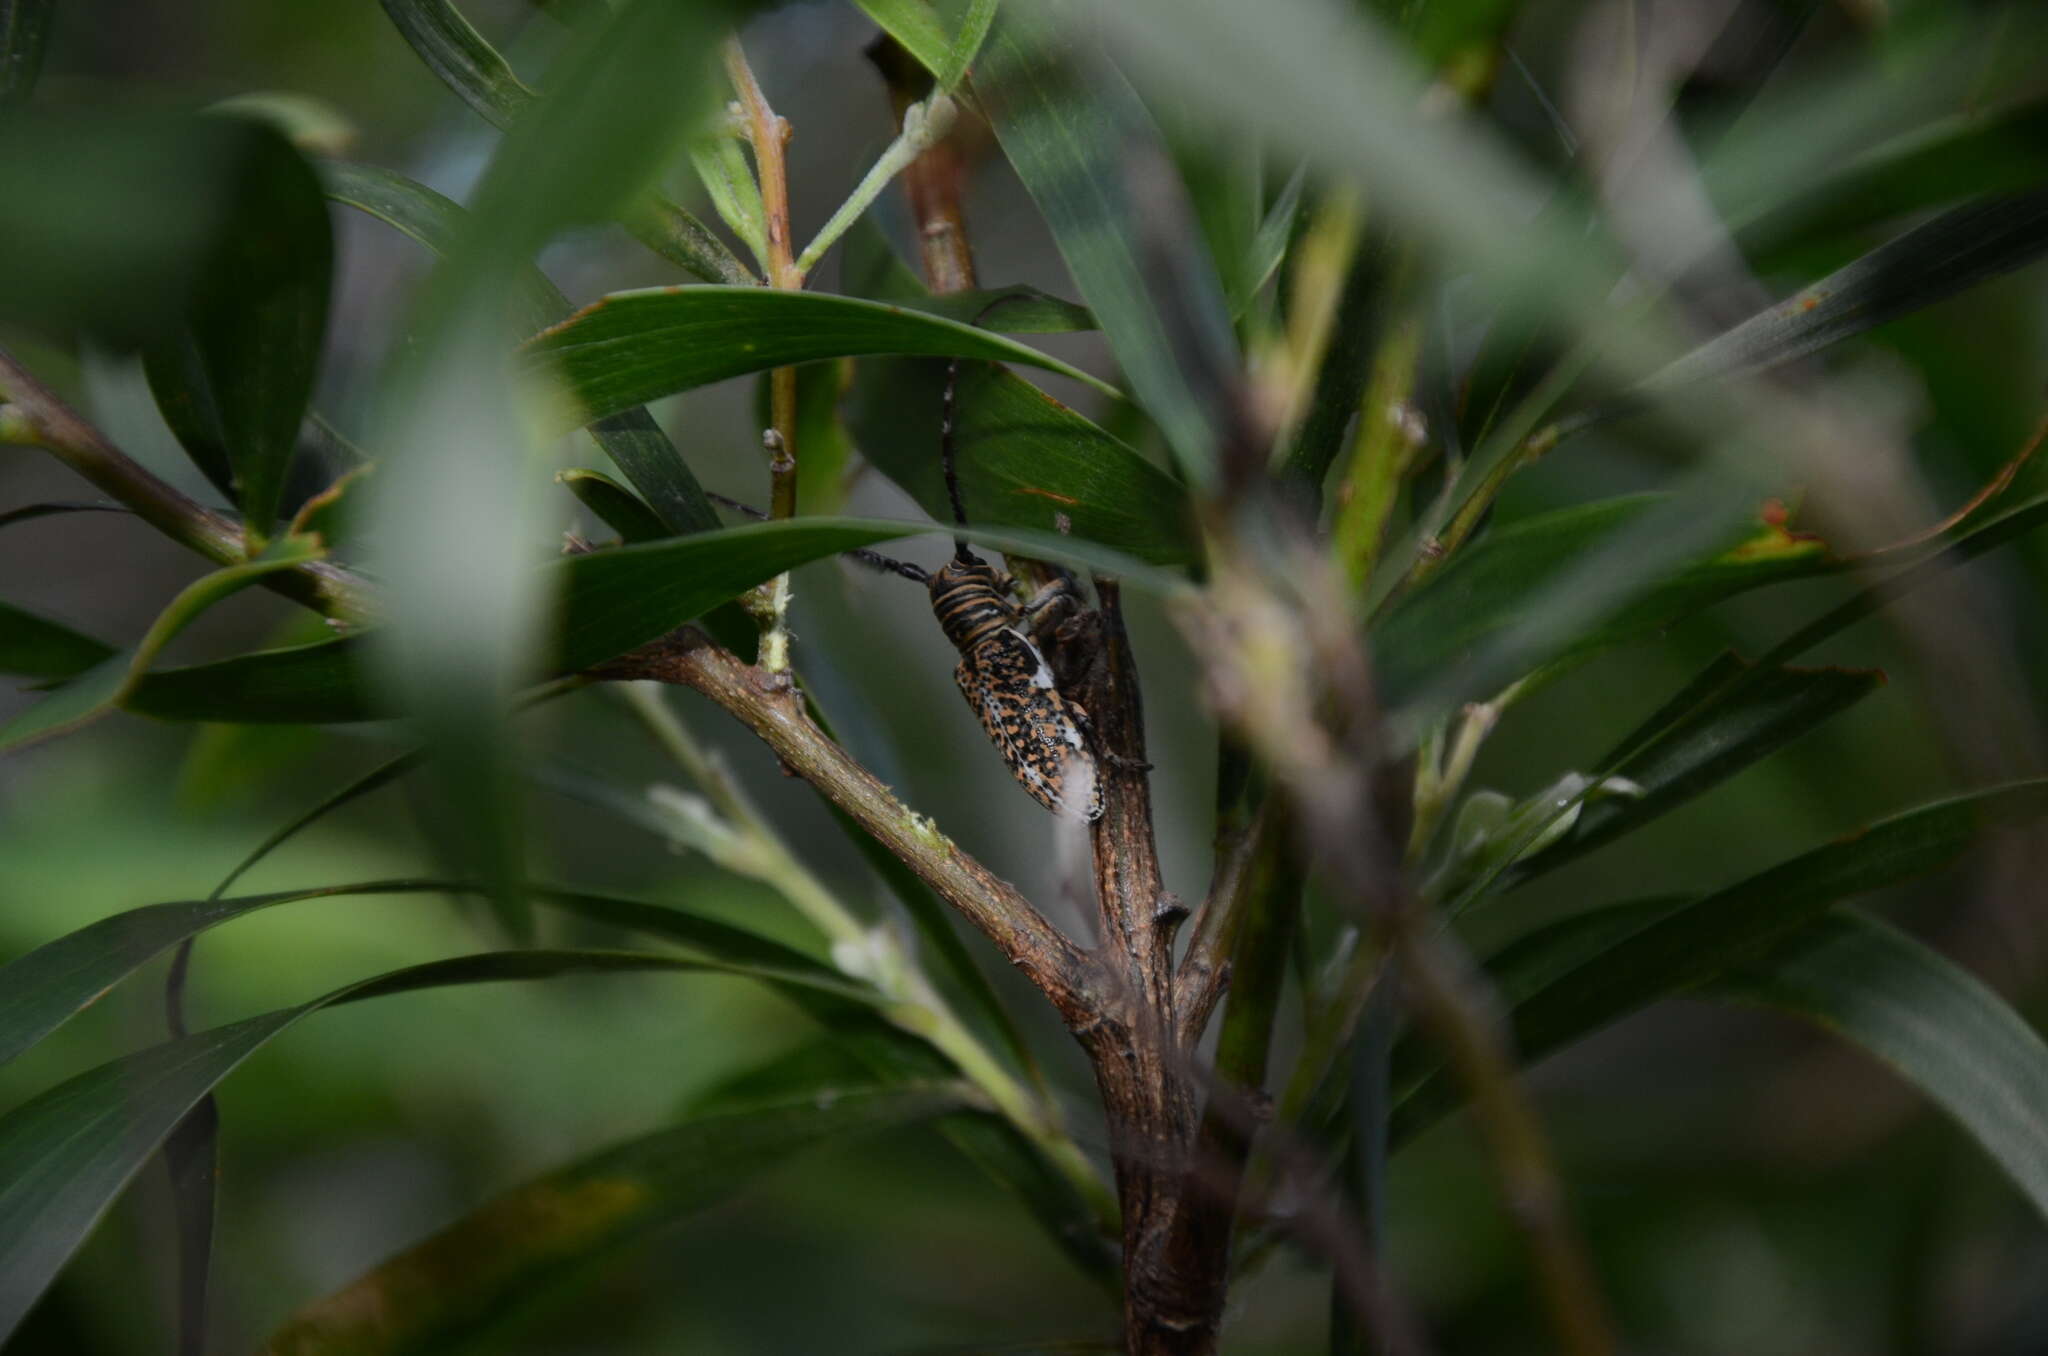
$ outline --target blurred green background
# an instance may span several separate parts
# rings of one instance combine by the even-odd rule
[[[2013,1353],[2048,1349],[2048,1236],[2020,1198],[1953,1128],[1867,1059],[1777,1017],[1673,1003],[1551,1061],[1535,1076],[1566,1179],[1633,1351],[1681,1353]],[[759,991],[695,977],[633,977],[419,993],[316,1017],[226,1083],[214,1349],[248,1351],[282,1318],[506,1184],[658,1124],[694,1092],[809,1035],[805,1019]],[[533,1353],[911,1351],[1112,1333],[1113,1313],[1005,1197],[928,1130],[815,1155],[637,1253],[489,1349]],[[1882,693],[1644,833],[1560,872],[1515,905],[1542,913],[1734,878],[1906,804],[2042,767],[2035,697],[2048,673],[2048,544],[2035,540],[1950,578],[1937,602],[1962,646],[1934,651],[1879,619],[1835,640],[1814,661],[1884,668]],[[398,746],[394,732],[172,728],[126,716],[0,762],[0,958],[140,903],[202,896],[262,835]],[[370,2],[104,0],[63,6],[38,99],[59,106],[193,107],[252,91],[289,91],[328,103],[355,129],[351,157],[394,167],[461,198],[494,136],[423,68]],[[1063,923],[1075,923],[1077,869],[989,751],[951,685],[951,656],[916,589],[826,563],[797,573],[795,627],[814,687],[859,756]],[[2044,408],[2048,271],[2036,265],[1877,332],[1826,359],[1901,404],[1931,500],[1957,506],[2019,449]],[[1389,1238],[1398,1281],[1446,1353],[1544,1351],[1521,1256],[1465,1123],[1454,1118],[1397,1159]],[[1723,648],[1755,653],[1844,594],[1842,581],[1771,589],[1600,661],[1516,708],[1485,753],[1475,783],[1525,795],[1598,756]],[[383,969],[476,948],[484,914],[425,897],[308,901],[238,922],[201,939],[192,1005],[200,1025],[267,1010]],[[890,135],[887,99],[861,50],[874,31],[849,5],[798,4],[758,18],[744,40],[774,104],[791,122],[798,238],[808,238]],[[1687,126],[1716,127],[1756,95],[1847,64],[1884,64],[1918,22],[1957,8],[1983,27],[1985,75],[2016,58],[1996,43],[2001,5],[1830,4],[1737,3],[1678,109]],[[124,517],[78,514],[0,532],[0,576],[12,601],[106,638],[135,636],[199,563]],[[7,1352],[144,1353],[167,1349],[170,1239],[161,1175],[148,1173]],[[2041,844],[2010,838],[1886,903],[1886,911],[2044,1018]],[[541,872],[761,921],[787,911],[779,898],[563,796],[535,795],[531,852]],[[1148,598],[1133,603],[1169,884],[1191,898],[1205,887],[1213,739],[1179,635]],[[316,406],[348,431],[426,258],[367,218],[339,212],[338,310]],[[400,788],[311,831],[243,883],[250,890],[437,871]],[[863,904],[879,892],[811,798],[704,702],[675,699],[831,884]],[[757,503],[766,498],[748,381],[665,402],[657,411],[708,488]],[[157,966],[0,1074],[0,1104],[162,1034]],[[24,348],[140,460],[210,499],[156,416],[132,363]],[[523,719],[532,746],[630,792],[671,776],[614,703],[589,692]],[[1073,291],[1027,197],[991,157],[973,180],[968,212],[984,282]],[[1573,445],[1512,483],[1498,520],[1655,484],[1668,472],[1623,429]],[[1235,1294],[1227,1350],[1319,1351],[1328,1290],[1313,1260],[1283,1255]],[[572,299],[676,278],[622,235],[591,231],[553,247],[541,263]],[[1513,43],[1537,87],[1566,86],[1586,5],[1525,5]],[[297,628],[284,604],[250,594],[176,641],[172,662],[226,654]],[[1000,975],[1067,1091],[1081,1142],[1101,1151],[1086,1071],[1034,993]],[[0,452],[0,508],[85,492],[50,459]],[[1492,111],[1534,159],[1555,160],[1554,138],[1529,83],[1503,78]],[[549,42],[531,5],[505,0],[464,10],[518,62]],[[1782,296],[1883,238],[1876,232],[1762,279]],[[854,481],[851,511],[907,517],[910,501],[872,474]],[[1058,355],[1104,370],[1098,336],[1045,336]],[[1648,4],[1643,23],[1679,23],[1684,6]]]

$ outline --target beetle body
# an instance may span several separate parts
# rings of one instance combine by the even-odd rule
[[[1086,740],[1087,712],[1058,690],[1049,665],[1027,631],[1028,615],[1009,597],[1008,578],[970,554],[960,554],[931,576],[928,585],[935,616],[963,658],[954,675],[961,691],[1021,786],[1046,808],[1063,817],[1087,821],[1098,819],[1104,811],[1095,762]],[[1061,590],[1034,601],[1033,614],[1068,596]]]

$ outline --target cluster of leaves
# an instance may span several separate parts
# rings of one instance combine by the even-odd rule
[[[511,702],[658,638],[803,563],[930,528],[826,514],[727,528],[647,403],[732,378],[810,363],[818,418],[942,522],[950,516],[934,460],[940,359],[975,359],[960,389],[962,474],[977,542],[1193,595],[1184,567],[1206,565],[1200,515],[1242,478],[1245,375],[1311,332],[1281,452],[1255,478],[1345,491],[1336,519],[1377,503],[1358,603],[1391,741],[1419,754],[1413,860],[1427,902],[1453,919],[1651,823],[1869,696],[1881,677],[1791,662],[1900,594],[2041,524],[2048,501],[1991,494],[1932,538],[1851,562],[1752,513],[1754,483],[1685,482],[1674,494],[1607,500],[1481,528],[1503,481],[1534,454],[1643,409],[1682,409],[1703,385],[1786,364],[2048,251],[2037,100],[1957,126],[1919,126],[1765,176],[1709,164],[1743,248],[1768,258],[1928,214],[1797,295],[1685,353],[1604,303],[1621,266],[1586,244],[1585,205],[1567,190],[1510,246],[1499,204],[1521,186],[1472,130],[1416,121],[1420,80],[1500,42],[1514,5],[1442,6],[1399,47],[1305,3],[1255,22],[1252,6],[1143,0],[1107,19],[1110,47],[1136,76],[1199,91],[1242,144],[1241,164],[1180,154],[1124,75],[1029,8],[866,0],[861,7],[952,96],[974,99],[1060,246],[1084,305],[1029,292],[930,296],[853,208],[844,225],[846,296],[768,287],[721,237],[650,186],[685,153],[730,232],[770,272],[760,184],[727,130],[704,131],[711,51],[738,11],[637,0],[577,21],[538,93],[447,3],[385,0],[395,26],[432,70],[505,136],[467,209],[388,169],[306,157],[275,127],[228,111],[134,122],[11,107],[0,124],[0,186],[4,279],[9,320],[139,352],[166,424],[235,514],[169,519],[161,497],[128,505],[216,562],[134,643],[117,647],[0,601],[0,668],[53,689],[0,730],[0,752],[72,730],[115,708],[172,721],[325,724],[414,716],[424,746],[327,799],[256,851],[421,764],[462,776],[464,881],[380,881],[164,903],[108,917],[0,967],[0,1062],[25,1052],[142,965],[214,926],[274,904],[389,891],[471,892],[598,921],[668,950],[503,949],[401,970],[91,1068],[0,1117],[0,1339],[13,1330],[113,1201],[167,1142],[188,1195],[188,1301],[203,1303],[210,1090],[261,1046],[316,1010],[432,986],[622,971],[745,976],[789,998],[852,1057],[761,1070],[680,1123],[516,1187],[292,1322],[275,1350],[361,1349],[356,1315],[381,1311],[380,1351],[455,1339],[581,1262],[680,1217],[810,1143],[941,1118],[964,1151],[1017,1191],[1080,1266],[1110,1272],[1099,1185],[1060,1132],[1035,1121],[1034,1058],[925,886],[852,828],[916,925],[935,984],[893,971],[821,905],[830,959],[670,907],[528,880],[516,849],[518,766],[501,734]],[[1856,835],[1689,897],[1617,901],[1519,937],[1483,963],[1531,1060],[1681,992],[1786,1009],[1872,1050],[1953,1115],[2038,1207],[2048,1212],[2048,1046],[1986,986],[1848,900],[1948,865],[1987,829],[2048,812],[2048,783],[2020,783],[1906,811]],[[1461,794],[1474,744],[1519,694],[1739,594],[1855,567],[1864,590],[1757,661],[1712,664],[1603,758],[1523,802]],[[379,462],[293,492],[334,282],[329,203],[378,218],[441,258],[372,423]],[[1380,355],[1402,351],[1402,311],[1458,271],[1505,299],[1476,355],[1439,379],[1462,400],[1433,421],[1439,485],[1370,438]],[[1280,1102],[1284,1130],[1384,1172],[1348,1059],[1372,974],[1303,975],[1309,1035]],[[179,668],[157,663],[168,641],[246,585],[278,586],[347,625],[347,635]],[[577,312],[531,262],[566,226],[616,220],[698,283],[611,295]],[[580,428],[609,465],[560,478],[621,543],[540,563],[525,528],[546,512],[523,453]],[[1403,1036],[1385,1066],[1384,1127],[1396,1144],[1460,1102],[1434,1048]],[[0,101],[19,105],[32,87],[50,4],[0,6]],[[1121,374],[1113,387],[1013,336],[1099,328]],[[730,797],[695,842],[711,853],[774,842]],[[1085,382],[1112,402],[1102,423],[1051,399],[1018,369]],[[1351,221],[1342,184],[1363,181],[1388,224]],[[45,419],[27,431],[93,475],[85,453]],[[1253,147],[1300,158],[1300,171],[1274,184]],[[1131,165],[1173,181],[1139,209]],[[352,593],[350,562],[370,558],[382,588]],[[1535,382],[1522,355],[1547,345],[1563,355]],[[807,878],[784,861],[761,871],[799,895]],[[80,226],[109,223],[104,250],[82,248]],[[33,419],[32,390],[16,378],[4,393]],[[1700,442],[1748,431],[1719,415]]]

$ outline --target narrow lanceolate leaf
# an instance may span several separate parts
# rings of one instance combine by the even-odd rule
[[[312,169],[281,134],[264,124],[246,122],[251,141],[232,212],[190,294],[183,325],[143,353],[150,386],[166,421],[197,465],[217,479],[226,468],[226,489],[241,509],[254,543],[270,535],[319,362],[331,287],[333,244],[322,188]]]
[[[132,513],[130,509],[118,504],[68,501],[45,501],[20,506],[0,513],[0,528],[47,517],[91,512]]]
[[[209,607],[273,572],[296,567],[320,556],[320,551],[301,541],[285,538],[259,559],[210,573],[181,591],[132,650],[109,656],[0,728],[0,752],[74,729],[115,708],[127,697],[162,647]]]
[[[113,648],[67,627],[5,603],[0,603],[0,673],[40,679],[67,679],[87,670],[114,654]]]
[[[2037,97],[2010,107],[1961,113],[1934,121],[1852,157],[1790,193],[1758,197],[1742,176],[1719,174],[1711,157],[1703,168],[1705,187],[1723,206],[1723,217],[1745,252],[1769,270],[1774,255],[1845,235],[1911,212],[1973,198],[2024,190],[2048,180],[2048,98]]]
[[[565,671],[589,667],[672,630],[768,578],[825,555],[910,535],[946,531],[933,524],[850,518],[809,518],[757,524],[568,557],[545,566],[542,573],[565,590],[554,663]],[[159,671],[145,675],[125,701],[127,709],[164,719],[312,723],[362,720],[392,712],[364,683],[360,639],[346,639],[260,652],[214,663]],[[1127,555],[1087,541],[1048,533],[974,528],[966,533],[977,544],[1117,576],[1133,585],[1169,593],[1185,587],[1179,578]]]
[[[316,166],[327,198],[377,219],[442,257],[459,247],[465,233],[474,229],[470,216],[459,204],[423,184],[381,166],[327,159]],[[518,324],[536,329],[557,321],[571,310],[565,296],[536,268],[529,265],[516,271],[510,294],[517,306]]]
[[[1213,474],[1220,428],[1228,428],[1237,362],[1227,306],[1159,131],[1133,90],[1104,60],[1078,70],[1081,54],[1061,44],[1043,22],[1023,22],[1013,6],[987,40],[975,85],[1006,155],[1044,217],[1084,298],[1108,339],[1135,397],[1157,423],[1188,479],[1205,484]]]
[[[765,523],[570,557],[550,567],[566,578],[556,662],[566,671],[588,667],[658,637],[750,587],[804,562],[904,535],[940,530],[932,526],[850,518],[808,518]],[[1143,585],[1178,586],[1178,581],[1132,558],[1083,541],[1068,541],[1043,532],[1026,534],[975,529],[967,533],[973,541],[1046,559],[1069,561]]]
[[[247,220],[242,203],[245,170],[260,182],[280,142],[277,134],[232,117],[32,107],[9,109],[0,120],[0,308],[0,316],[60,335],[86,334],[123,348],[165,338],[185,319],[189,301],[221,239]]]
[[[619,534],[620,540],[626,544],[663,539],[672,534],[656,515],[627,489],[599,472],[582,468],[574,468],[557,474],[556,478],[601,522]]]
[[[1798,738],[1803,733],[1875,692],[1886,681],[1882,672],[1873,670],[1776,668],[1760,672],[1731,654],[1716,662],[1594,765],[1639,786],[1641,795],[1604,797],[1589,801],[1562,840],[1510,872],[1503,889],[1560,866],[1675,809]]]
[[[1372,640],[1385,702],[1393,708],[1430,692],[1436,704],[1487,695],[1536,667],[1578,659],[1754,587],[1839,568],[1821,542],[1789,532],[1776,518],[1759,518],[1733,530],[1721,550],[1662,573],[1631,581],[1631,588],[1569,628],[1533,628],[1527,624],[1588,557],[1650,521],[1668,502],[1656,496],[1628,496],[1546,513],[1500,528],[1456,558],[1419,591],[1400,600],[1376,629]]]
[[[40,71],[51,19],[55,9],[55,0],[0,0],[0,109],[27,101]]]
[[[534,101],[534,93],[521,82],[501,55],[468,23],[449,0],[382,0],[383,6],[395,27],[429,69],[481,116],[501,128],[508,125]]]
[[[0,1343],[4,1343],[108,1207],[179,1122],[216,1084],[252,1054],[301,1019],[330,1005],[448,985],[551,978],[572,973],[643,972],[747,974],[743,967],[640,953],[528,950],[473,955],[395,971],[310,1001],[140,1051],[76,1076],[0,1117]]]
[[[2040,1212],[2048,1211],[2048,1043],[1999,996],[1963,969],[1892,926],[1849,909],[1828,914],[1786,945],[1714,982],[1706,994],[1773,1007],[1806,1019],[1862,1047],[1894,1069],[1955,1119],[2011,1178]]]
[[[554,1296],[590,1275],[590,1264],[742,1191],[762,1174],[814,1146],[917,1124],[970,1108],[960,1085],[948,1083],[875,1087],[819,1085],[800,1098],[692,1120],[604,1150],[498,1196],[334,1294],[300,1310],[264,1344],[265,1356],[309,1356],[340,1351],[386,1354],[439,1350],[473,1336],[533,1301]]]
[[[974,62],[990,30],[997,8],[996,0],[970,0],[959,31],[951,41],[942,67],[934,73],[939,87],[949,92],[956,89]]]
[[[846,297],[748,287],[694,286],[615,293],[535,337],[526,348],[536,367],[558,373],[575,408],[569,422],[578,425],[654,399],[748,373],[837,357],[884,354],[960,357],[1033,365],[1108,390],[1079,369],[1002,336],[927,314]]]
[[[718,525],[716,515],[677,449],[645,410],[634,408],[594,422],[588,432],[635,486],[672,533],[702,532]],[[447,254],[470,228],[468,214],[458,205],[419,183],[379,167],[341,162],[325,162],[321,174],[329,197],[382,220],[441,256]],[[521,328],[531,331],[556,323],[571,312],[567,300],[539,270],[529,265],[516,269],[513,287]]]
[[[1927,805],[1867,827],[1700,900],[1588,915],[1540,930],[1488,962],[1489,974],[1511,1002],[1516,1048],[1534,1060],[1659,1000],[1684,994],[1790,941],[1837,902],[1922,877],[1953,862],[1987,829],[2036,819],[2048,811],[2048,781],[2023,782]],[[1419,1048],[1407,1048],[1403,1065],[1412,1094],[1398,1109],[1397,1130],[1410,1133],[1450,1108],[1452,1081],[1422,1065]]]
[[[1013,526],[1113,544],[1133,557],[1165,565],[1192,561],[1198,548],[1186,490],[1124,443],[1004,368],[977,366],[960,372],[955,412],[955,448],[963,501],[970,522],[982,526]],[[848,418],[856,441],[869,463],[903,488],[936,520],[950,520],[951,512],[938,450],[945,369],[941,364],[904,360],[861,363]]]
[[[1650,377],[1640,389],[1652,393],[1696,382],[1758,371],[1801,357],[1932,304],[1973,285],[2014,270],[2048,252],[2048,189],[1972,202],[1941,213],[1782,302],[1729,330]]]
[[[373,695],[363,672],[363,647],[358,639],[349,638],[247,653],[224,660],[152,671],[142,676],[123,701],[124,710],[169,721],[218,721],[267,724],[315,724],[361,721],[392,713],[390,703]]]
[[[855,0],[862,11],[894,39],[936,78],[946,69],[953,44],[930,6],[922,0]]]
[[[154,904],[116,914],[55,939],[0,967],[0,1065],[31,1047],[153,959],[204,930],[255,912],[295,902],[360,896],[475,894],[478,889],[467,882],[402,879],[355,883],[247,896]],[[580,917],[663,939],[723,963],[745,966],[789,994],[796,988],[812,989],[836,999],[863,1001],[864,990],[802,952],[740,928],[677,908],[592,892],[535,885],[535,899]]]

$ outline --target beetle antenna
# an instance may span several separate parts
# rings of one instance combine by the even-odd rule
[[[964,527],[967,520],[957,472],[954,428],[960,360],[956,357],[949,362],[941,402],[940,450],[943,473],[956,527]],[[966,562],[974,559],[963,536],[955,532],[955,560]]]
[[[897,574],[920,584],[929,584],[930,574],[921,567],[865,548],[853,548],[841,553],[877,571]],[[707,490],[706,497],[724,507],[758,521],[767,521],[771,515],[745,503]]]
[[[957,471],[957,457],[955,439],[955,421],[960,360],[956,357],[949,361],[941,406],[940,452],[946,487],[956,527],[963,527],[968,523]],[[1007,303],[1031,299],[1030,292],[1013,291],[994,298],[976,312],[967,324],[978,329],[989,314]],[[970,562],[975,560],[964,537],[955,532],[955,560]]]

